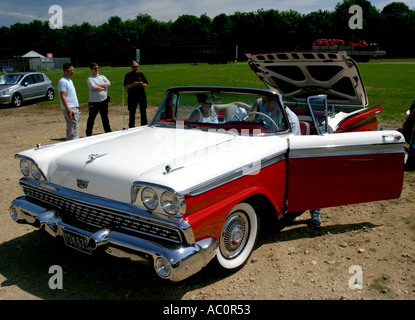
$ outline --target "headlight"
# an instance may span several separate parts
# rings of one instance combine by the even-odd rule
[[[158,196],[154,189],[153,189],[149,187],[145,187],[142,191],[141,194],[141,198],[142,202],[147,209],[152,210],[156,209],[158,205]]]
[[[28,175],[29,177],[30,171],[30,165],[29,161],[25,159],[21,159],[20,162],[20,169],[23,175],[27,177]]]
[[[159,185],[147,183],[135,182],[132,187],[131,192],[131,201],[132,205],[137,205],[147,210],[151,211],[151,214],[164,218],[167,217],[174,220],[181,219],[186,211],[186,203],[184,195],[177,194],[175,191],[169,188]]]
[[[21,158],[20,163],[20,169],[22,173],[25,177],[31,178],[37,180],[41,180],[45,181],[44,175],[38,167],[37,164],[30,159],[28,158]]]
[[[165,212],[169,214],[170,215],[176,215],[179,211],[180,207],[180,203],[179,199],[174,193],[167,191],[162,194],[161,199],[161,206]]]
[[[31,173],[32,177],[36,180],[40,180],[42,177],[42,175],[40,171],[37,166],[33,163],[32,162],[31,169]]]

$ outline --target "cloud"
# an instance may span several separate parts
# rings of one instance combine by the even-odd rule
[[[22,13],[20,12],[16,12],[0,11],[0,16],[12,17],[14,18],[32,21],[33,20],[39,19],[37,16],[29,14]]]

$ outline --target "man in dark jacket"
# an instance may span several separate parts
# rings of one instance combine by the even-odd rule
[[[128,95],[129,124],[129,128],[135,127],[135,118],[137,106],[138,104],[140,108],[141,125],[147,125],[148,122],[146,112],[147,107],[147,103],[145,89],[148,85],[147,79],[145,77],[143,73],[138,70],[139,64],[137,61],[133,60],[131,64],[131,72],[127,73],[124,79],[124,89],[127,89]]]

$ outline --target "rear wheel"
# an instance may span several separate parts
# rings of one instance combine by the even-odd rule
[[[48,101],[52,101],[54,99],[55,95],[54,90],[52,89],[48,89],[46,94],[46,98]]]
[[[232,271],[239,269],[246,263],[254,248],[258,236],[259,226],[259,219],[253,207],[247,203],[240,203],[234,207],[228,217],[223,227],[220,238],[220,243],[216,255],[216,261],[222,269]]]
[[[20,107],[21,106],[23,101],[21,95],[17,93],[15,93],[12,97],[12,102],[13,106],[18,107]]]

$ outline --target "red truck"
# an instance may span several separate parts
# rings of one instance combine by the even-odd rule
[[[368,62],[371,58],[376,59],[386,55],[386,51],[379,50],[379,43],[367,43],[364,39],[357,42],[351,41],[347,41],[340,39],[317,39],[313,44],[312,49],[318,51],[328,51],[326,50],[335,51],[345,51],[347,54],[349,56],[358,62]]]

